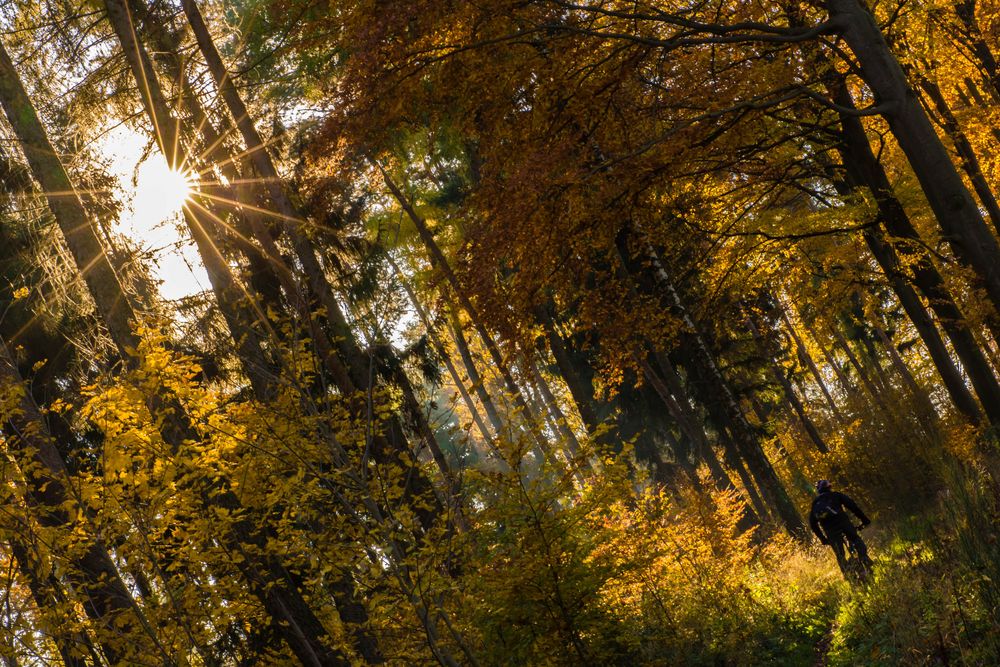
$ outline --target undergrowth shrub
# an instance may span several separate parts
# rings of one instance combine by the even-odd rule
[[[568,489],[521,482],[515,472],[507,476],[504,495],[483,512],[476,568],[463,583],[463,617],[492,664],[669,664],[704,665],[809,664],[828,630],[841,583],[831,559],[778,535],[762,540],[738,527],[745,508],[735,493],[682,488],[670,494],[653,487],[636,492],[623,468],[606,466],[600,483],[576,492],[570,500],[558,497]]]
[[[846,597],[838,614],[828,659],[830,665],[870,665],[996,664],[1000,655],[997,632],[1000,627],[1000,547],[997,543],[998,499],[990,477],[982,468],[954,463],[942,465],[940,475],[947,481],[938,501],[929,504],[909,521],[900,521],[895,538],[876,552],[877,562],[874,579],[864,588]]]
[[[897,665],[946,664],[963,656],[962,638],[976,610],[974,598],[960,577],[956,577],[947,558],[924,542],[909,542],[897,539],[879,557],[875,575],[868,585],[845,596],[836,619],[835,630],[827,657],[828,665]]]

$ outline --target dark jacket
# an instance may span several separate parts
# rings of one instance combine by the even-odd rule
[[[833,491],[828,491],[818,495],[813,501],[809,519],[810,526],[813,532],[824,542],[828,541],[832,535],[848,532],[853,532],[854,527],[845,509],[851,511],[864,525],[868,525],[870,521],[853,500],[841,493]]]

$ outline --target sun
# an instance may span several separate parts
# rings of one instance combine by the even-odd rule
[[[194,177],[171,169],[164,158],[159,152],[145,152],[146,140],[140,135],[125,128],[119,128],[105,140],[105,149],[111,158],[109,166],[118,179],[121,188],[119,194],[123,207],[115,230],[132,239],[140,250],[152,257],[151,274],[158,283],[159,293],[168,300],[180,299],[203,291],[208,288],[209,282],[197,250],[191,240],[182,216],[184,206],[196,189]]]
[[[181,211],[192,192],[191,178],[183,172],[170,169],[161,157],[152,155],[139,166],[136,176],[136,188],[132,202],[132,223],[139,230],[149,230],[158,224],[173,217]]]
[[[125,126],[116,126],[101,139],[101,149],[108,158],[109,172],[117,178],[119,185],[116,195],[123,206],[114,230],[133,241],[135,249],[153,260],[149,263],[150,277],[157,282],[158,291],[169,302],[207,291],[211,286],[200,256],[181,213],[185,204],[198,189],[196,176],[171,170],[162,154],[149,148],[146,136]]]

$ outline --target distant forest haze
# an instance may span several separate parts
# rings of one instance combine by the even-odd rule
[[[633,0],[17,0],[0,9],[0,667],[466,665],[987,665],[1000,659],[1000,0],[653,1]],[[808,530],[819,479],[853,499],[873,522],[862,535],[875,564],[864,579],[842,573],[833,552]]]

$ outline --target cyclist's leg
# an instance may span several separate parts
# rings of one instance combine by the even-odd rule
[[[845,545],[842,532],[828,532],[829,543],[835,554],[837,561],[842,573],[847,574],[847,562],[845,552]]]
[[[850,531],[846,531],[846,536],[855,550],[859,561],[867,567],[871,567],[873,563],[869,557],[867,547],[864,541],[855,529],[852,528]]]

